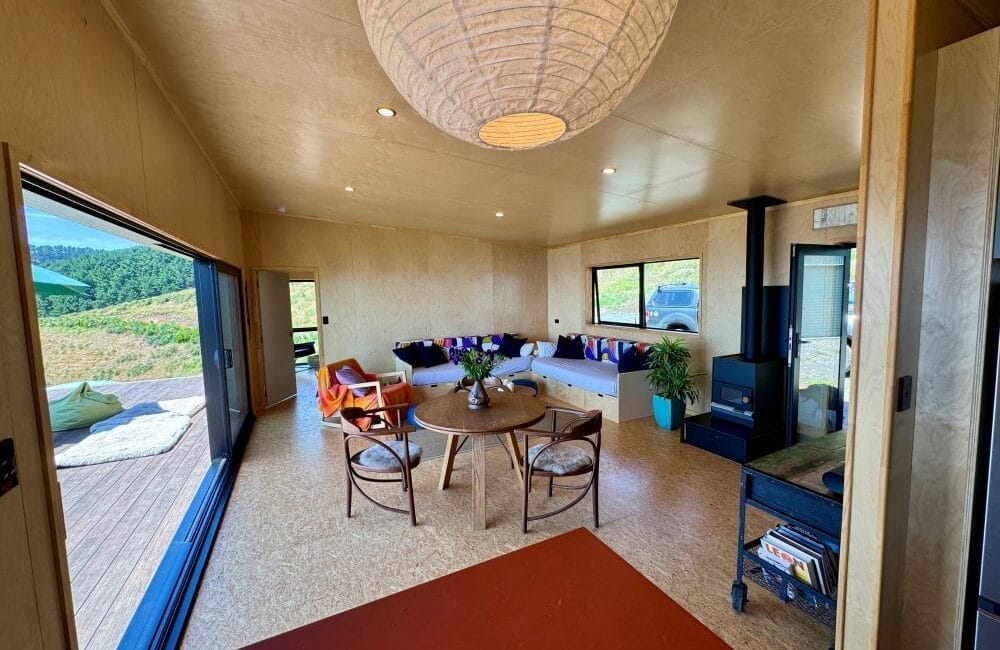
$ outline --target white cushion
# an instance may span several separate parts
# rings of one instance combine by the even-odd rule
[[[537,357],[553,357],[554,354],[557,348],[556,344],[548,341],[537,341]]]
[[[398,460],[381,445],[376,444],[364,450],[356,456],[357,464],[376,470],[401,470],[402,466]],[[411,467],[419,463],[422,453],[421,447],[413,442],[409,442],[410,463]],[[405,460],[403,441],[392,440],[384,443],[398,455],[400,459]]]
[[[584,450],[574,444],[562,443],[554,445],[545,450],[536,461],[539,452],[547,443],[541,443],[531,447],[528,451],[529,462],[534,463],[534,469],[552,473],[558,475],[570,474],[592,466],[593,460]]]
[[[519,353],[520,357],[529,357],[532,355],[534,347],[534,343],[528,342],[521,346]]]

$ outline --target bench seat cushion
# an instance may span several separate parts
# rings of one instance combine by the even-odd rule
[[[412,372],[412,385],[419,386],[454,383],[462,378],[464,374],[460,366],[449,362],[426,368],[415,368]],[[494,371],[493,376],[502,377],[529,370],[532,363],[532,357],[514,357],[503,361]]]
[[[566,359],[551,357],[553,358],[535,358],[532,364],[532,370],[537,374],[596,393],[616,397],[618,388],[618,369],[615,364],[583,359]]]

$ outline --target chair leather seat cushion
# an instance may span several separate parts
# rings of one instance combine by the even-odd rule
[[[369,469],[382,471],[393,470],[400,471],[402,468],[399,461],[381,445],[376,444],[355,455],[353,459],[355,463]],[[409,442],[410,465],[412,467],[418,464],[421,458],[422,450],[420,446],[413,442]],[[403,459],[404,449],[402,441],[392,440],[384,443]]]
[[[536,458],[546,443],[541,443],[531,447],[528,451],[529,462],[533,463],[534,469],[549,472],[556,475],[564,475],[578,472],[592,466],[594,461],[583,449],[571,444],[557,444],[544,450],[536,462]]]

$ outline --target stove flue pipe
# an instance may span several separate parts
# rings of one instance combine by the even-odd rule
[[[765,241],[765,212],[768,207],[784,204],[784,200],[766,195],[762,195],[729,202],[728,205],[747,210],[746,275],[742,317],[741,356],[748,361],[759,361],[762,355],[764,249]]]

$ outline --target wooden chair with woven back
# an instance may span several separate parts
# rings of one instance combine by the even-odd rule
[[[345,456],[346,482],[346,514],[349,519],[352,515],[352,496],[355,489],[373,504],[384,510],[409,515],[411,525],[416,525],[414,498],[411,470],[419,465],[422,455],[421,446],[409,441],[409,434],[416,430],[405,423],[408,403],[369,409],[350,407],[341,409],[340,414]],[[402,490],[407,496],[407,509],[397,508],[380,502],[362,488],[360,481],[375,483],[401,483]],[[361,441],[369,443],[352,451],[352,441]],[[399,474],[399,478],[381,478],[393,474]],[[391,435],[393,440],[382,440]]]
[[[548,406],[547,411],[551,417],[550,429],[520,429],[515,431],[516,437],[523,438],[526,451],[523,457],[522,533],[526,533],[528,522],[545,518],[564,512],[584,499],[590,491],[592,495],[594,527],[599,528],[599,467],[601,443],[602,415],[600,410],[582,411]],[[580,491],[579,495],[568,503],[554,510],[529,516],[529,496],[533,477],[548,478],[548,496],[552,498],[554,488]],[[554,480],[587,475],[589,480],[582,484],[559,482]],[[560,414],[571,419],[559,424]],[[540,441],[532,445],[533,438]]]

